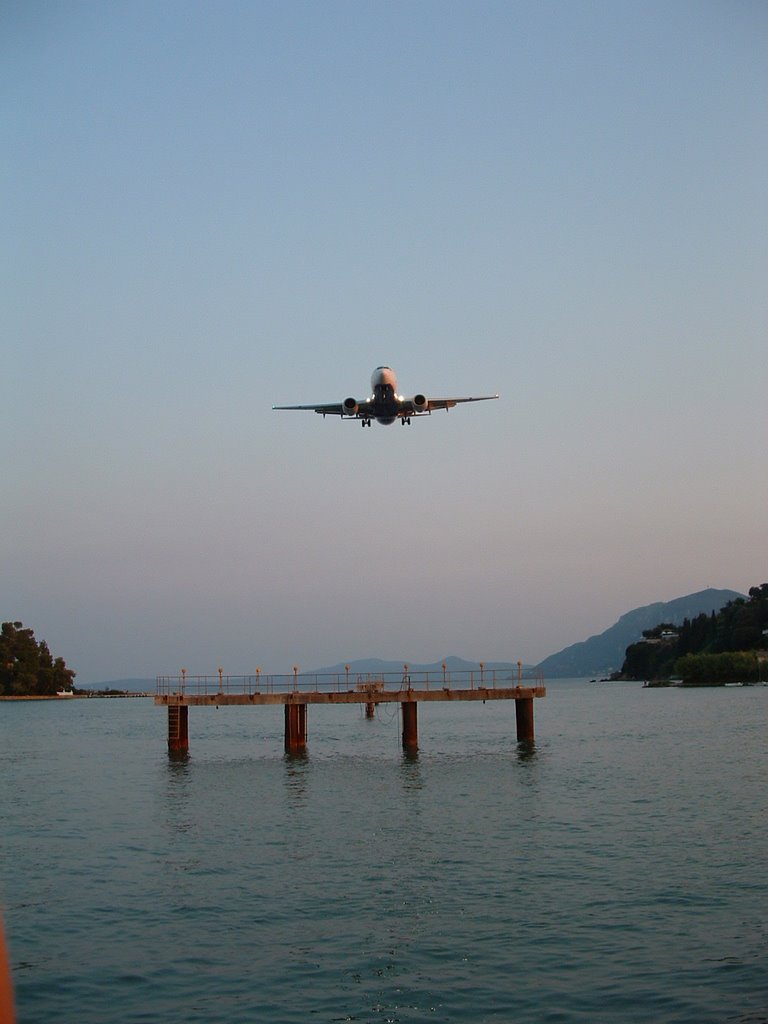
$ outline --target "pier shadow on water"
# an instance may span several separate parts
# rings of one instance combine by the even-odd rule
[[[297,752],[285,752],[283,758],[285,783],[287,793],[293,800],[300,801],[306,797],[307,791],[307,779],[310,766],[310,761],[307,750]]]
[[[537,760],[538,752],[536,746],[535,741],[531,740],[525,740],[517,742],[517,748],[516,752],[518,762],[522,764]]]
[[[418,751],[404,751],[400,765],[402,781],[405,790],[411,791],[422,790],[424,783],[418,753]]]

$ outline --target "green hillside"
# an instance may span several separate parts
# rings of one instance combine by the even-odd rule
[[[643,638],[628,647],[619,678],[638,680],[654,680],[677,676],[690,685],[715,684],[733,681],[752,682],[760,679],[761,661],[756,652],[763,650],[768,642],[768,583],[750,589],[748,598],[739,597],[730,601],[717,613],[702,613],[679,624],[661,620],[652,628],[643,631]]]

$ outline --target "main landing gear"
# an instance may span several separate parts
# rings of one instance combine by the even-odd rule
[[[371,419],[369,418],[363,418],[361,421],[363,427],[367,427],[366,426],[370,427],[371,425]]]
[[[410,425],[411,421],[410,417],[401,417],[401,425]]]

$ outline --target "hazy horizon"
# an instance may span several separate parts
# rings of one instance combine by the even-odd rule
[[[0,97],[7,147],[3,241],[4,425],[0,620],[22,620],[78,673],[78,683],[189,671],[279,672],[364,657],[537,662],[609,626],[627,610],[711,587],[744,592],[766,580],[766,314],[768,7],[703,3],[419,3],[150,3],[10,6],[0,16]],[[363,397],[377,364],[393,366],[402,392],[440,396],[500,393],[500,400],[434,414],[403,428],[360,425],[270,406]]]

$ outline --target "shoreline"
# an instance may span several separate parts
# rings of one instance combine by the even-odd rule
[[[47,695],[0,695],[0,702],[39,701],[65,701],[99,698],[109,699],[118,698],[147,698],[154,697],[154,693],[144,692],[116,692],[112,693],[98,692],[79,693],[69,696]]]

